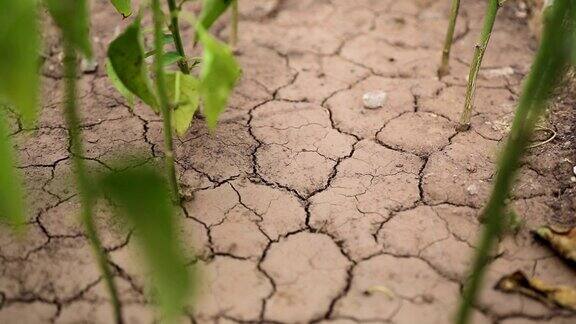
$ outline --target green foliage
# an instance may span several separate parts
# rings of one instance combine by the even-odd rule
[[[241,73],[240,68],[228,46],[212,37],[202,26],[197,25],[197,31],[204,50],[202,61],[202,70],[200,76],[200,91],[204,105],[204,114],[206,118],[208,126],[213,129],[216,126],[219,116],[225,109],[230,95]]]
[[[485,225],[476,252],[469,281],[464,290],[461,305],[455,322],[461,324],[468,323],[472,307],[474,303],[489,261],[489,255],[498,237],[502,233],[505,223],[505,202],[510,193],[523,154],[528,146],[537,122],[546,109],[548,101],[552,96],[553,92],[568,69],[576,44],[576,27],[574,23],[576,16],[576,2],[572,0],[555,0],[545,14],[544,27],[541,43],[530,73],[526,79],[513,124],[499,163],[492,193],[484,212]]]
[[[71,44],[75,49],[79,51],[87,57],[92,57],[92,50],[89,37],[89,19],[87,5],[85,0],[44,0],[53,19],[60,29],[65,40]]]
[[[9,139],[2,110],[0,108],[0,197],[0,220],[6,221],[15,226],[21,225],[25,219],[24,208],[23,191],[20,184],[21,184],[19,175],[14,167],[13,152],[11,142]]]
[[[108,58],[114,72],[125,88],[137,96],[144,102],[152,108],[155,112],[159,112],[158,105],[156,97],[151,88],[150,82],[144,60],[144,53],[140,25],[140,19],[136,19],[130,26],[111,43],[108,49]]]
[[[190,126],[194,115],[198,107],[200,99],[199,88],[199,80],[193,76],[184,74],[179,71],[166,74],[166,79],[168,94],[173,102],[174,110],[172,117],[172,124],[179,136],[183,136]]]
[[[226,10],[233,2],[232,0],[204,0],[203,3],[202,11],[199,18],[199,24],[205,29],[209,29],[213,24]]]
[[[111,1],[113,5],[120,14],[125,18],[131,15],[132,13],[131,1],[129,0],[111,0]]]
[[[169,190],[163,177],[151,168],[142,167],[118,173],[110,173],[102,177],[98,182],[104,194],[118,207],[119,215],[125,217],[134,226],[140,247],[145,257],[151,272],[151,284],[164,316],[169,323],[182,312],[187,298],[190,293],[191,276],[183,258],[175,230],[174,212],[170,199]]]
[[[21,115],[25,127],[32,127],[36,119],[37,112],[39,79],[37,71],[38,66],[39,32],[37,25],[37,13],[36,0],[0,0],[0,97],[3,97],[15,106]]]
[[[109,58],[106,62],[106,73],[112,84],[118,91],[127,101],[130,108],[133,108],[135,99],[135,95],[127,89],[124,85],[120,80],[116,74],[110,63]]]
[[[168,52],[164,53],[162,57],[163,65],[166,66],[173,64],[184,58],[179,54],[180,53],[173,51]]]

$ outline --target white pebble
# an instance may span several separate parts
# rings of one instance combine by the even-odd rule
[[[478,191],[478,189],[476,185],[474,184],[471,185],[466,188],[466,189],[469,195],[477,195]]]
[[[383,107],[386,101],[387,97],[387,93],[383,91],[372,91],[364,94],[362,98],[363,102],[365,108],[370,109],[377,109]]]

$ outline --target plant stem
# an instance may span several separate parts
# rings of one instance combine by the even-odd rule
[[[554,8],[544,29],[542,41],[530,73],[524,86],[513,124],[500,161],[494,187],[484,213],[485,226],[476,251],[469,282],[465,287],[456,320],[458,324],[468,323],[472,305],[473,305],[489,260],[489,254],[502,230],[504,218],[505,201],[511,189],[522,155],[526,150],[538,120],[545,111],[547,100],[553,95],[553,91],[566,71],[570,57],[570,53],[574,46],[574,26],[569,24],[576,16],[576,4],[569,0],[556,0]]]
[[[179,193],[176,175],[172,132],[172,113],[168,97],[165,80],[164,70],[162,60],[163,53],[162,40],[162,14],[159,0],[152,0],[152,6],[154,21],[154,30],[155,58],[154,62],[155,68],[155,80],[163,122],[165,166],[167,174],[169,185],[171,189],[173,202],[176,203],[179,201]]]
[[[93,187],[90,182],[82,156],[84,152],[80,128],[80,121],[77,112],[76,87],[76,82],[77,64],[75,50],[69,43],[65,42],[64,46],[65,56],[64,61],[66,81],[66,102],[64,111],[68,129],[71,149],[71,156],[75,171],[75,175],[79,193],[82,211],[82,220],[86,230],[86,234],[90,242],[96,256],[97,262],[102,272],[111,297],[111,301],[114,309],[115,322],[119,324],[123,322],[120,303],[116,287],[108,264],[108,260],[97,232],[93,217],[93,209],[95,193]]]
[[[489,0],[488,6],[484,18],[483,28],[480,35],[479,43],[475,45],[474,56],[469,73],[465,100],[464,109],[461,115],[459,129],[460,131],[464,131],[470,129],[470,122],[474,101],[477,77],[481,66],[482,60],[488,45],[495,21],[498,10],[501,5],[501,0]]]
[[[449,73],[449,62],[450,54],[456,23],[460,5],[460,0],[452,0],[449,23],[444,44],[442,55],[442,59],[441,64],[437,72],[438,77],[441,78]]]
[[[237,45],[238,39],[238,17],[239,15],[238,0],[232,0],[231,17],[231,30],[230,34],[229,45],[233,48]]]
[[[182,59],[178,61],[178,65],[182,73],[186,74],[190,74],[190,69],[188,65],[185,52],[183,47],[183,43],[181,38],[179,26],[178,12],[179,10],[176,5],[175,0],[167,0],[170,12],[171,21],[170,28],[172,36],[173,37],[176,49],[180,56],[182,56]]]

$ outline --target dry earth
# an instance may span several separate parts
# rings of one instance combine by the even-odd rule
[[[499,144],[506,132],[536,45],[523,19],[518,18],[512,3],[500,13],[481,75],[472,131],[456,134],[454,128],[463,99],[467,67],[479,29],[485,1],[464,1],[454,49],[451,75],[440,82],[435,75],[446,24],[449,1],[335,0],[241,0],[239,59],[245,72],[218,130],[211,135],[199,119],[185,137],[176,141],[180,181],[189,199],[180,206],[180,230],[191,265],[202,272],[199,295],[184,320],[199,323],[267,322],[274,323],[448,323],[455,309],[479,230],[478,214],[489,193]],[[45,27],[44,101],[40,126],[31,134],[13,123],[13,134],[20,156],[20,167],[26,179],[32,216],[24,242],[16,239],[5,229],[0,230],[0,323],[112,323],[111,309],[104,285],[78,221],[78,198],[70,180],[69,147],[62,118],[61,52],[56,30]],[[560,95],[548,122],[559,134],[554,141],[530,151],[510,201],[525,223],[518,234],[503,237],[474,316],[474,323],[567,323],[576,321],[574,316],[517,295],[506,295],[491,289],[498,277],[518,269],[554,283],[576,284],[576,276],[547,249],[535,243],[527,230],[541,224],[573,225],[575,204],[571,168],[576,161],[572,96]],[[92,1],[94,40],[100,69],[83,75],[80,81],[87,163],[97,169],[115,168],[114,152],[146,153],[152,161],[161,159],[161,122],[141,104],[131,111],[106,79],[103,67],[105,49],[122,23],[106,0]],[[128,323],[148,323],[154,321],[154,310],[145,297],[142,274],[133,251],[134,235],[109,217],[108,206],[101,205],[97,219],[120,288],[124,315]],[[374,89],[388,92],[387,106],[377,110],[363,109],[361,95]],[[222,24],[215,31],[225,38],[228,29]]]

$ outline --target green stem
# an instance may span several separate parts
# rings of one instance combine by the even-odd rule
[[[576,4],[569,0],[556,0],[555,6],[545,27],[541,45],[523,90],[512,127],[501,158],[492,193],[484,212],[485,225],[476,252],[469,281],[463,292],[463,296],[456,320],[458,324],[468,323],[472,307],[475,302],[487,265],[490,260],[489,255],[502,231],[505,211],[505,201],[512,187],[515,175],[520,165],[520,159],[527,148],[535,127],[541,115],[545,112],[547,100],[552,96],[553,90],[559,82],[567,69],[571,51],[574,46],[574,31],[569,28],[575,28],[567,23],[576,18]]]
[[[173,37],[176,49],[180,56],[182,56],[182,59],[178,61],[178,65],[182,73],[186,74],[190,74],[190,69],[187,62],[185,51],[184,52],[183,44],[180,33],[179,24],[178,14],[179,10],[176,5],[175,0],[167,0],[170,12],[171,21],[170,28],[172,36]]]
[[[93,217],[93,209],[95,193],[89,179],[84,162],[82,157],[84,152],[80,128],[80,121],[77,113],[76,86],[77,61],[75,51],[69,43],[65,42],[64,46],[65,54],[64,62],[66,79],[66,102],[64,111],[68,129],[71,148],[71,157],[73,162],[80,199],[82,211],[82,220],[86,230],[86,234],[94,251],[95,255],[111,297],[114,311],[115,322],[119,324],[123,322],[120,303],[116,287],[109,267],[108,260],[97,232]]]
[[[163,53],[162,40],[162,14],[159,0],[153,0],[152,5],[154,24],[154,30],[155,58],[154,62],[156,78],[155,79],[163,121],[163,128],[165,164],[169,185],[171,189],[173,202],[176,203],[179,201],[179,193],[176,175],[172,132],[172,113],[168,97],[168,93],[166,87],[164,71],[162,60]]]
[[[239,15],[238,0],[232,0],[231,17],[231,30],[230,34],[229,45],[233,48],[237,45],[238,39],[238,25]]]
[[[444,44],[442,55],[442,59],[441,64],[437,72],[439,78],[448,75],[449,71],[449,61],[451,48],[458,14],[460,5],[460,0],[452,0],[449,23]]]
[[[464,108],[460,120],[459,130],[463,131],[470,128],[470,122],[474,101],[477,77],[482,63],[483,58],[489,42],[495,21],[498,10],[501,5],[501,0],[489,0],[488,6],[485,15],[479,43],[475,45],[474,56],[469,73]]]

